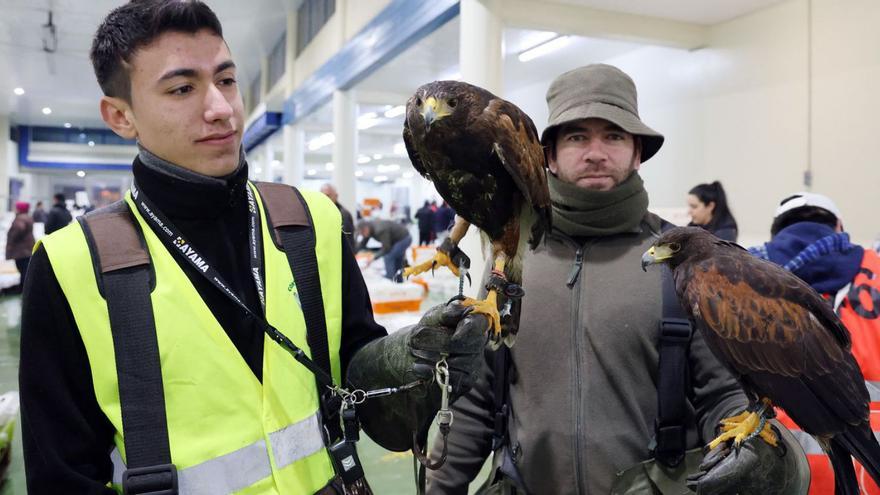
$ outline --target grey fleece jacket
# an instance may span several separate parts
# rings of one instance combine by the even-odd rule
[[[564,235],[552,235],[536,251],[528,253],[524,262],[523,287],[525,291],[517,343],[512,349],[510,444],[529,494],[608,494],[617,473],[650,458],[649,445],[653,437],[657,406],[658,352],[658,326],[662,311],[661,270],[641,271],[640,258],[660,231],[660,218],[647,213],[638,232],[590,239],[580,246]],[[468,485],[478,473],[491,448],[492,371],[487,364],[476,386],[454,404],[455,418],[449,438],[448,460],[440,470],[428,472],[428,494],[466,494]],[[720,419],[745,408],[748,402],[738,384],[709,351],[700,333],[695,332],[688,355],[693,387],[689,390],[687,448],[702,446],[714,437]],[[576,269],[575,256],[580,249],[584,262],[571,288],[566,284]],[[439,442],[435,442],[433,456],[439,455]]]

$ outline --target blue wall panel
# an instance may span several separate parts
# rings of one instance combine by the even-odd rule
[[[244,133],[242,140],[242,145],[247,153],[263,142],[279,128],[281,124],[281,113],[277,112],[265,112],[250,125]]]
[[[76,170],[108,170],[127,171],[131,169],[131,163],[103,163],[61,162],[31,161],[28,156],[31,143],[31,137],[32,129],[28,126],[18,126],[18,152],[19,166],[25,168],[59,169]]]
[[[336,54],[300,85],[285,102],[282,125],[296,122],[330,100],[334,91],[340,89],[344,90],[352,87],[399,54],[459,14],[459,0],[392,0],[390,4],[373,19]]]

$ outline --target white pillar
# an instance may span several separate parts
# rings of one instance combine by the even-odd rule
[[[503,36],[503,25],[500,15],[499,0],[460,0],[460,48],[459,52],[460,70],[463,81],[482,87],[498,95],[502,93],[502,73],[503,56],[502,52]]]
[[[303,180],[305,163],[305,147],[304,132],[301,124],[284,125],[283,132],[283,170],[282,175],[284,183],[297,186],[301,185]]]
[[[335,91],[333,95],[333,132],[335,137],[332,159],[334,165],[333,182],[338,192],[338,202],[351,211],[354,211],[356,200],[355,179],[354,175],[358,145],[357,138],[357,107],[353,91]]]
[[[0,211],[7,211],[9,195],[9,169],[16,170],[18,169],[17,157],[11,156],[10,135],[10,123],[8,115],[0,115]]]
[[[267,139],[264,143],[263,157],[262,162],[262,168],[261,173],[257,175],[260,181],[269,182],[273,182],[274,179],[272,169],[272,163],[275,159],[274,148],[271,139]]]
[[[503,90],[502,77],[502,62],[503,24],[500,17],[499,0],[460,0],[460,47],[468,47],[459,51],[460,70],[463,81],[482,87],[497,95],[501,95]],[[465,294],[474,298],[481,287],[479,281],[482,276],[484,267],[487,260],[482,248],[479,232],[473,225],[458,246],[471,258],[471,275],[476,282],[469,286],[465,283]]]

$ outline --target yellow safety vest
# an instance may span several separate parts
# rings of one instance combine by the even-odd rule
[[[178,471],[179,494],[312,494],[327,484],[335,474],[324,444],[319,421],[319,403],[314,375],[267,336],[264,341],[262,383],[258,380],[169,251],[156,236],[127,193],[126,200],[143,233],[155,274],[155,288],[151,294],[161,365],[171,458]],[[85,234],[76,222],[42,240],[57,279],[69,303],[87,353],[98,404],[115,429],[114,471],[113,486],[120,491],[125,456],[114,348],[106,303],[100,294]],[[341,334],[341,216],[335,205],[322,194],[302,191],[313,221],[332,372],[336,384],[340,382],[339,350]],[[306,329],[293,277],[285,254],[272,243],[264,206],[252,184],[260,211],[265,273],[266,320],[308,353]]]

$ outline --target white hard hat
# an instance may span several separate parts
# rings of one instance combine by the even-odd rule
[[[811,206],[825,209],[839,219],[841,218],[841,212],[832,200],[826,196],[820,194],[808,192],[799,192],[788,197],[781,202],[774,213],[774,219],[785,213],[800,207]]]

